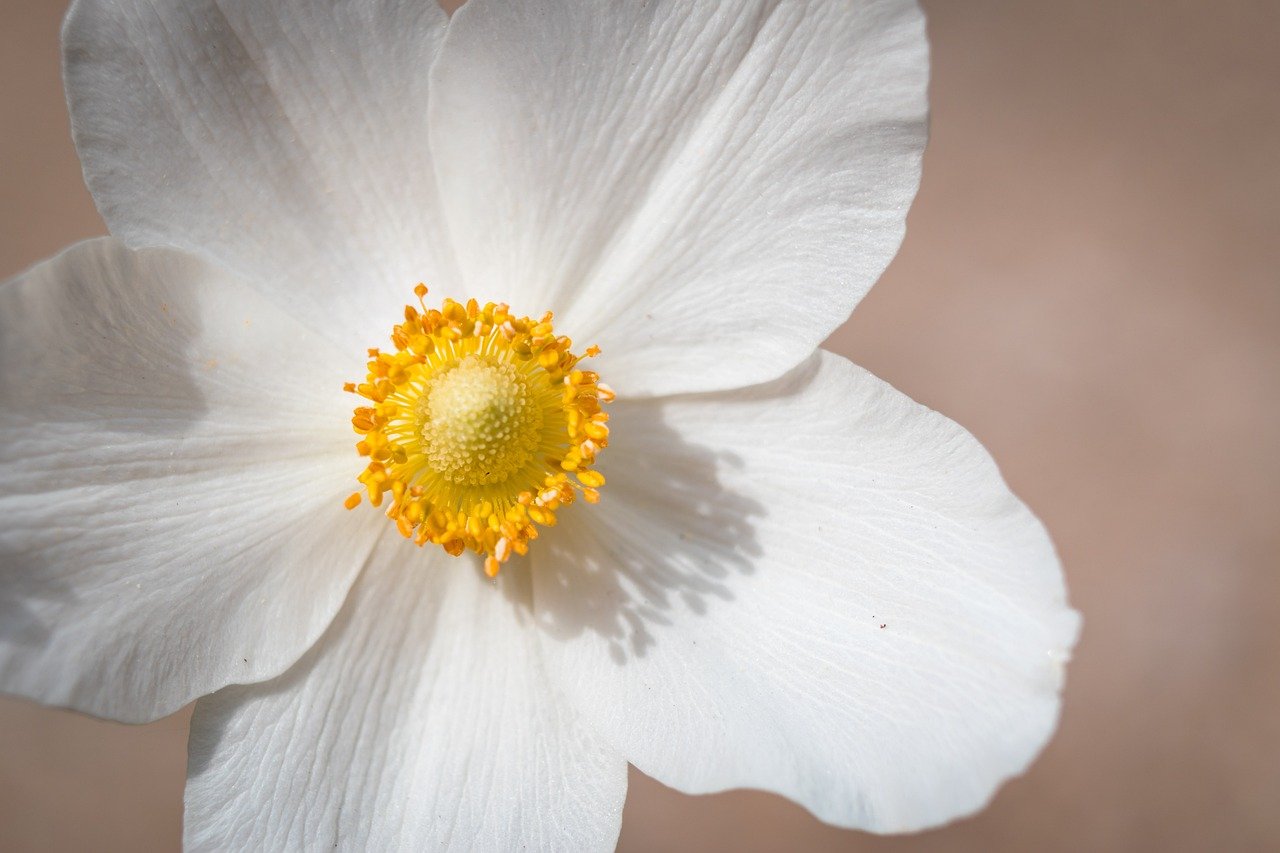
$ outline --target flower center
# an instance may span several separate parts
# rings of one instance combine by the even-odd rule
[[[445,480],[474,486],[503,482],[529,462],[539,444],[544,417],[527,382],[512,364],[497,361],[494,357],[470,354],[431,379],[417,404],[422,442],[429,466]]]
[[[512,553],[525,554],[540,526],[555,525],[557,511],[580,495],[595,504],[605,478],[590,467],[608,441],[607,415],[600,408],[615,396],[593,371],[578,369],[569,338],[555,336],[550,312],[537,321],[512,315],[506,305],[461,303],[446,299],[440,310],[425,308],[426,286],[417,285],[421,310],[406,305],[405,322],[392,328],[393,353],[370,349],[366,382],[344,386],[373,404],[357,407],[351,423],[362,438],[356,450],[369,460],[359,478],[372,505],[381,507],[386,493],[392,496],[386,513],[402,534],[419,545],[438,544],[455,557],[468,549],[485,556],[485,572],[494,576]],[[349,509],[361,503],[361,493],[353,493],[345,503]]]

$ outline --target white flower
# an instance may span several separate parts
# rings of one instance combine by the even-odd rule
[[[913,830],[974,811],[1035,756],[1055,726],[1063,665],[1077,632],[1051,543],[972,436],[840,358],[815,350],[877,278],[899,244],[925,137],[926,48],[921,15],[909,0],[650,0],[473,0],[452,18],[419,0],[79,0],[65,24],[66,77],[74,131],[89,185],[115,237],[78,245],[0,289],[0,688],[38,700],[124,721],[154,720],[195,699],[185,833],[190,848],[608,849],[617,836],[628,763],[685,792],[760,787],[794,799],[828,822],[880,831]],[[417,549],[380,511],[342,507],[360,470],[343,381],[360,379],[365,348],[384,345],[416,281],[438,296],[509,303],[517,313],[555,312],[556,331],[604,348],[591,367],[619,392],[604,438],[594,377],[580,373],[585,408],[534,410],[484,362],[428,415],[422,384],[393,411],[408,432],[369,426],[364,441],[420,442],[456,461],[468,488],[508,488],[474,454],[517,468],[542,450],[508,458],[504,435],[561,435],[553,461],[608,476],[598,505],[562,504],[599,476],[562,477],[525,509],[538,541],[499,536],[500,514],[476,511],[468,545],[499,560],[527,546],[491,581],[441,526]],[[573,367],[569,344],[503,333],[505,313],[455,318],[439,336],[489,335],[539,394]],[[452,498],[421,458],[399,463],[428,511]],[[456,374],[419,358],[422,383]]]

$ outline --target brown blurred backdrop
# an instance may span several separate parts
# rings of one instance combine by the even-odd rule
[[[985,813],[947,828],[907,838],[884,839],[823,826],[791,803],[755,792],[687,798],[633,773],[620,850],[1192,851],[1280,849],[1280,240],[1280,4],[1273,0],[935,0],[926,2],[934,51],[933,138],[905,246],[879,286],[828,344],[969,427],[992,450],[1013,486],[1048,523],[1063,556],[1074,603],[1086,616],[1083,637],[1069,674],[1062,729],[1030,774],[1007,785]],[[187,714],[135,729],[0,699],[0,850],[175,850],[179,842]],[[60,89],[57,34],[62,0],[0,0],[0,279],[78,239],[104,232],[79,175]]]

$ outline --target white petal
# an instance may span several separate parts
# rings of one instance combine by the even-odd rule
[[[276,681],[249,687],[231,687],[199,702],[193,719],[185,827],[187,848],[197,850],[438,850],[609,850],[616,842],[626,784],[626,761],[605,749],[548,687],[529,622],[527,576],[506,575],[499,586],[487,581],[469,560],[453,560],[434,547],[422,552],[404,541],[391,541],[380,548],[329,632],[298,665]]]
[[[989,456],[967,432],[838,357],[823,354],[775,384],[742,392],[615,406],[610,449],[601,459],[610,479],[598,507],[566,513],[564,523],[534,551],[536,608],[552,673],[557,671],[582,712],[637,768],[687,793],[749,786],[775,791],[799,802],[828,822],[880,831],[913,831],[981,808],[1001,781],[1025,768],[1055,728],[1063,668],[1077,630],[1077,616],[1066,606],[1060,567],[1042,526],[1008,490]]]
[[[81,0],[73,6],[64,29],[65,74],[74,134],[90,189],[112,232],[132,245],[172,245],[213,257],[330,339],[357,352],[383,341],[418,281],[448,289],[454,269],[437,202],[432,160],[426,143],[427,73],[444,33],[446,16],[436,3],[413,0],[227,2],[223,0]]]
[[[328,625],[385,522],[342,510],[358,466],[349,429],[350,403],[340,389],[341,369],[323,342],[234,280],[189,256],[168,249],[132,253],[112,239],[80,244],[0,289],[0,690],[131,722],[157,718],[222,685],[272,677],[293,663]]]
[[[529,313],[556,310],[566,335],[604,347],[610,384],[630,395],[737,387],[777,377],[812,353],[873,284],[898,247],[917,182],[925,136],[927,53],[922,16],[912,0],[752,0],[740,3],[684,0],[600,4],[581,0],[471,0],[456,14],[433,74],[431,139],[460,266],[470,286],[486,293],[517,293]]]

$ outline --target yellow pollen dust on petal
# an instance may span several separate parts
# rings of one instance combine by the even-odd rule
[[[554,526],[559,511],[581,494],[587,503],[596,503],[605,478],[592,468],[598,453],[608,445],[608,416],[600,407],[616,396],[594,371],[581,369],[569,338],[555,335],[550,311],[537,320],[513,315],[506,304],[445,301],[438,310],[422,303],[428,289],[420,283],[414,290],[421,307],[405,306],[404,322],[392,328],[393,352],[370,348],[365,381],[343,386],[367,401],[354,409],[352,424],[360,439],[355,449],[369,461],[358,478],[371,505],[385,508],[397,531],[420,546],[434,543],[455,557],[469,550],[484,557],[484,570],[493,577],[512,554],[526,554],[539,526]],[[343,505],[352,510],[363,500],[359,491],[347,497]],[[586,358],[600,353],[594,346],[586,350]]]

